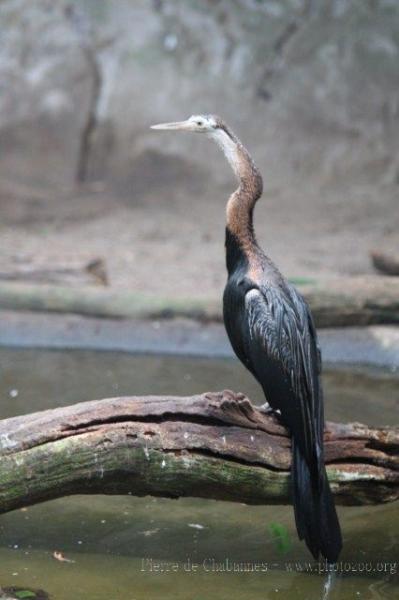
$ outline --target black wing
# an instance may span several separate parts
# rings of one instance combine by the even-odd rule
[[[263,388],[268,401],[273,408],[280,410],[283,419],[300,445],[309,464],[319,464],[322,453],[322,439],[324,424],[323,406],[319,378],[321,363],[315,330],[308,306],[295,289],[287,284],[284,288],[264,286],[250,290],[245,297],[248,330],[246,352],[251,362],[252,368]]]

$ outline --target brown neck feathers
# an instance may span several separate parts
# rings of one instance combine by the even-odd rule
[[[253,209],[262,192],[262,180],[261,176],[248,152],[235,135],[225,126],[216,129],[212,136],[222,149],[238,180],[239,186],[229,199],[226,210],[227,222],[227,228],[237,239],[244,251],[252,252],[257,246],[253,228]]]

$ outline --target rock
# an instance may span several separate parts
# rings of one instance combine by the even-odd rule
[[[313,184],[326,185],[339,178],[340,182],[357,178],[371,182],[396,171],[398,151],[398,58],[399,8],[394,0],[365,4],[361,1],[280,2],[266,0],[261,3],[248,0],[234,6],[226,0],[217,3],[132,0],[122,3],[49,2],[45,0],[6,0],[1,7],[2,43],[0,50],[0,77],[4,83],[0,120],[1,141],[5,149],[0,159],[0,176],[39,180],[58,185],[73,185],[84,160],[83,178],[104,179],[131,193],[131,170],[136,158],[159,148],[160,141],[147,128],[154,121],[184,117],[194,112],[219,112],[233,124],[251,148],[261,166],[268,164],[270,186],[311,175]],[[205,165],[215,179],[231,181],[227,168],[209,165],[209,155],[195,139],[163,136],[163,151],[199,165]]]

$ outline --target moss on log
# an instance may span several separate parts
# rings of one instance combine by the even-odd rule
[[[290,502],[290,440],[286,431],[275,418],[260,411],[244,396],[227,391],[188,397],[126,397],[92,401],[0,421],[0,514],[9,511],[46,500],[72,494],[129,494],[139,496],[150,495],[174,498],[189,496],[234,501],[251,504],[282,504]],[[325,435],[325,450],[328,475],[337,502],[345,505],[374,504],[393,501],[399,499],[399,430],[391,428],[370,428],[364,425],[328,423]]]
[[[147,296],[120,289],[115,290],[92,287],[75,287],[25,284],[12,282],[0,282],[0,308],[18,310],[29,310],[68,313],[114,318],[189,317],[211,320],[221,320],[221,299],[169,298],[158,296]],[[366,277],[343,277],[327,279],[316,283],[304,283],[298,286],[311,307],[316,323],[320,327],[346,326],[399,323],[399,281],[388,277],[368,276]]]

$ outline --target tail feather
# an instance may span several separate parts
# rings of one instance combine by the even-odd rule
[[[320,554],[330,562],[336,562],[342,548],[342,540],[340,527],[326,473],[323,460],[318,466],[317,472],[309,467],[298,445],[293,440],[293,460],[292,464],[293,486],[293,499],[295,518],[299,538],[304,539],[314,558],[318,558]]]

